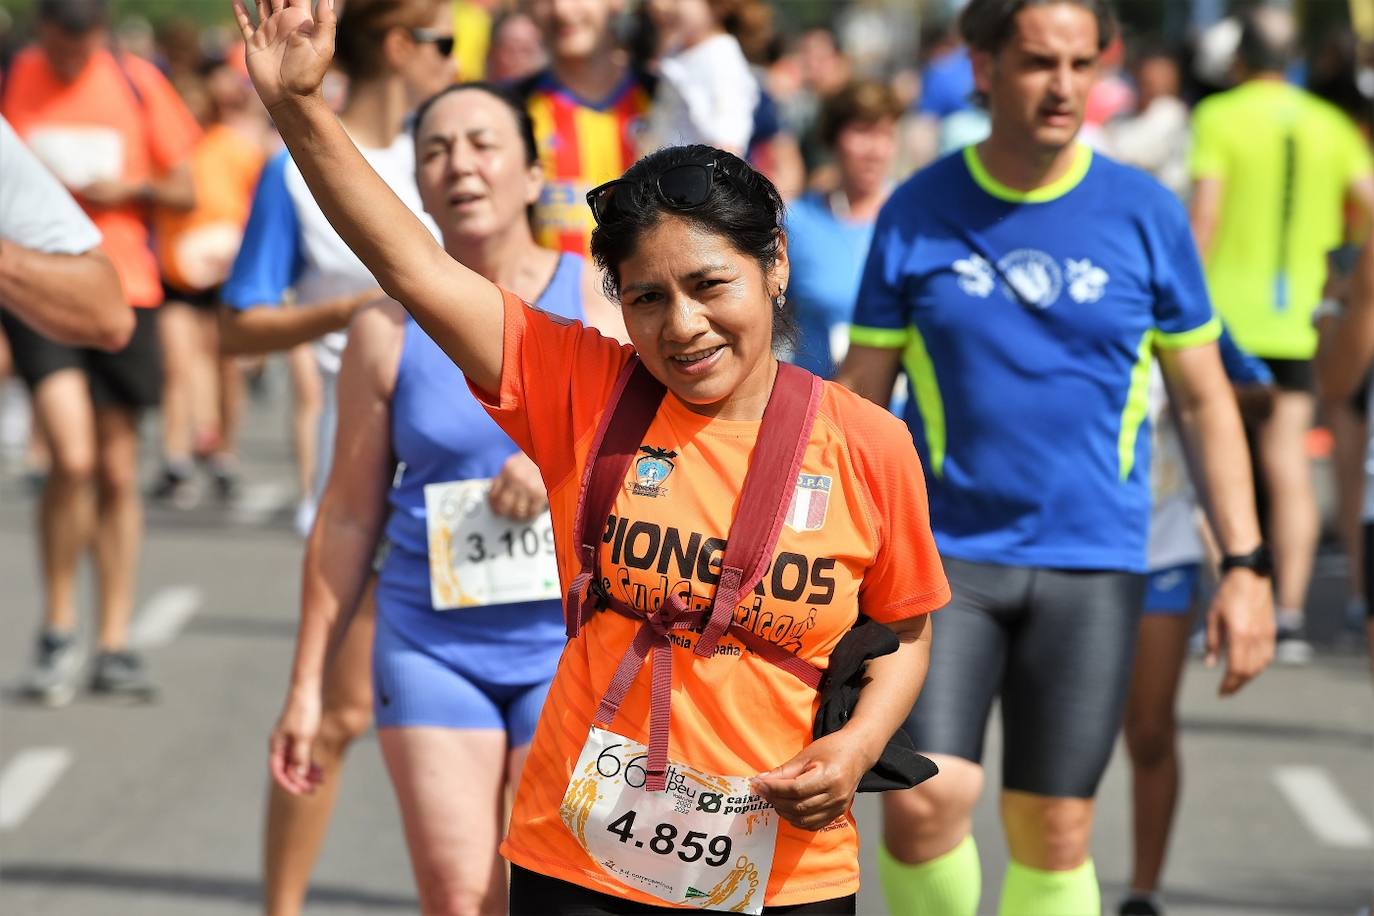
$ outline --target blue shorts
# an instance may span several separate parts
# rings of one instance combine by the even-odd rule
[[[1153,571],[1148,575],[1144,607],[1144,614],[1181,615],[1190,613],[1193,609],[1198,588],[1201,569],[1200,563],[1188,563]]]
[[[377,727],[432,727],[506,731],[510,748],[522,747],[531,741],[552,679],[552,669],[548,677],[531,683],[495,684],[460,671],[420,645],[403,637],[382,613],[378,614],[373,653],[374,714]]]

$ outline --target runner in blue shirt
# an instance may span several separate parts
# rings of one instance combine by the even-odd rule
[[[848,346],[848,328],[876,217],[891,190],[890,176],[897,146],[897,119],[902,110],[894,92],[881,82],[865,80],[852,82],[825,100],[820,117],[820,135],[835,161],[839,186],[828,193],[810,192],[793,202],[787,210],[786,227],[792,269],[788,297],[801,334],[791,361],[824,378],[830,378]]]
[[[1217,332],[1185,213],[1172,195],[1143,173],[1095,155],[1076,142],[1087,94],[1115,25],[1103,0],[972,0],[960,23],[993,125],[989,140],[938,161],[899,188],[879,216],[840,380],[882,404],[901,370],[912,387],[906,416],[927,473],[933,529],[954,588],[955,600],[936,623],[928,682],[907,726],[919,749],[937,759],[942,775],[912,791],[885,795],[885,841],[880,870],[892,912],[976,913],[981,882],[969,818],[982,786],[982,740],[992,700],[1000,695],[1004,738],[1002,813],[1012,860],[1003,885],[1001,913],[1097,913],[1101,904],[1089,850],[1094,794],[1119,728],[1143,593],[1150,505],[1147,390],[1151,357],[1156,352],[1174,391],[1185,435],[1199,456],[1216,532],[1233,570],[1224,576],[1209,617],[1210,653],[1228,641],[1223,693],[1232,693],[1263,667],[1272,651],[1272,609],[1239,416],[1216,350]]]

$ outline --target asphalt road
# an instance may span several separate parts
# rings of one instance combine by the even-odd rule
[[[282,699],[294,633],[301,543],[290,529],[293,489],[279,387],[276,398],[252,406],[245,444],[246,503],[227,511],[208,505],[187,511],[151,510],[135,626],[164,692],[159,704],[146,707],[113,706],[84,696],[60,711],[28,707],[6,693],[0,708],[0,913],[40,916],[110,914],[213,916],[254,912],[257,904],[266,735]],[[1374,697],[1361,646],[1339,631],[1340,561],[1324,560],[1314,606],[1323,651],[1311,667],[1271,670],[1236,699],[1215,698],[1216,674],[1194,663],[1187,672],[1182,703],[1186,784],[1164,895],[1173,915],[1353,913],[1374,896]],[[308,913],[412,913],[416,908],[399,822],[374,737],[367,735],[349,758],[342,797],[317,873]],[[0,671],[0,684],[12,684],[27,662],[39,610],[31,498],[21,479],[0,479]],[[1106,903],[1114,904],[1128,873],[1127,770],[1119,753],[1102,786],[1094,853]],[[984,869],[984,912],[994,912],[1005,856],[993,797],[987,797],[975,818]],[[865,850],[860,913],[884,913],[870,844]],[[865,838],[877,837],[877,803],[865,796],[857,807]],[[999,754],[994,722],[988,760],[994,768]]]

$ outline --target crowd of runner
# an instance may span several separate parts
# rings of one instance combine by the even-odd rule
[[[262,877],[266,913],[299,913],[328,824],[348,744],[375,725],[399,808],[424,913],[647,913],[669,906],[771,913],[854,913],[860,837],[849,807],[856,791],[884,791],[876,860],[890,911],[961,916],[987,911],[971,812],[984,789],[983,738],[994,699],[1002,712],[1001,811],[1010,858],[997,912],[1073,916],[1103,911],[1090,851],[1095,793],[1119,732],[1133,765],[1134,865],[1120,914],[1156,915],[1180,777],[1173,708],[1191,639],[1232,695],[1269,663],[1311,660],[1304,612],[1322,524],[1312,476],[1317,422],[1329,431],[1353,625],[1374,627],[1374,487],[1365,487],[1374,314],[1374,107],[1347,32],[1310,49],[1288,11],[1262,6],[1174,45],[1121,30],[1105,0],[977,0],[917,34],[908,13],[856,6],[800,32],[761,0],[267,0],[234,4],[235,28],[111,21],[107,0],[37,0],[28,44],[0,45],[0,455],[35,482],[43,607],[24,695],[60,707],[82,688],[147,703],[157,682],[128,641],[146,498],[174,509],[235,504],[244,487],[236,453],[248,394],[269,358],[289,365],[298,531],[306,540],[297,650],[271,743]],[[94,645],[78,640],[77,564],[89,551],[98,571]],[[140,443],[140,419],[157,413],[161,438]]]

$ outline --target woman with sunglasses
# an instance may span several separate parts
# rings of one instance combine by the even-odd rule
[[[327,477],[335,417],[334,386],[349,321],[360,308],[381,296],[374,279],[338,238],[308,194],[290,157],[284,152],[266,165],[254,196],[248,229],[221,297],[229,307],[221,312],[222,348],[229,353],[257,354],[289,351],[295,397],[293,424],[301,496],[295,524],[302,537],[311,529],[317,499]],[[350,0],[340,22],[337,68],[347,84],[339,118],[374,167],[416,212],[421,212],[414,182],[411,138],[402,130],[407,117],[419,103],[452,81],[452,27],[447,5],[440,0]],[[294,295],[292,307],[283,307],[289,290]]]
[[[335,385],[349,322],[361,307],[382,296],[377,281],[337,235],[309,193],[294,162],[286,152],[268,162],[256,190],[242,246],[222,292],[222,347],[229,352],[262,353],[290,350],[296,401],[294,424],[303,500],[296,522],[304,534],[312,526],[316,494],[323,489],[333,451]],[[345,129],[411,213],[424,213],[416,185],[413,143],[403,124],[416,105],[451,82],[452,64],[436,45],[451,26],[447,6],[438,0],[349,0],[338,33],[337,67],[349,80],[340,116]],[[295,795],[270,782],[264,845],[264,910],[273,916],[299,913],[329,820],[338,787],[337,768],[348,745],[371,721],[372,704],[368,669],[372,640],[370,598],[342,642],[326,688],[314,758],[324,774],[323,789],[308,796]],[[283,719],[274,729],[273,743],[279,744],[282,730],[299,726]],[[426,231],[438,234],[431,221]]]
[[[260,4],[256,28],[243,5],[235,5],[253,79],[323,209],[382,284],[461,370],[494,419],[537,464],[547,488],[562,588],[575,587],[579,620],[587,585],[607,609],[587,616],[564,650],[530,748],[502,852],[512,862],[511,913],[655,913],[669,906],[815,914],[853,913],[859,878],[857,832],[849,807],[856,789],[912,706],[928,664],[927,616],[950,595],[929,532],[923,484],[910,438],[895,417],[778,360],[772,351],[789,271],[781,200],[769,182],[733,155],[702,146],[657,152],[593,194],[593,252],[620,304],[633,347],[623,347],[574,322],[545,314],[460,264],[434,243],[361,158],[320,97],[319,86],[331,56],[335,16],[327,0],[312,14],[307,0],[275,10]],[[812,393],[772,524],[779,540],[755,587],[723,561],[768,405],[791,400],[801,379]],[[844,725],[812,740],[819,695],[797,671],[821,669],[861,614],[891,629],[894,652],[868,661],[865,685]],[[647,385],[663,396],[623,458],[637,457],[628,476],[591,475],[611,507],[602,531],[600,507],[576,524],[590,463],[593,441],[631,366],[639,381],[624,396],[641,400]],[[736,595],[702,632],[678,626],[712,604],[718,582]],[[635,648],[649,645],[654,659],[635,670]]]

